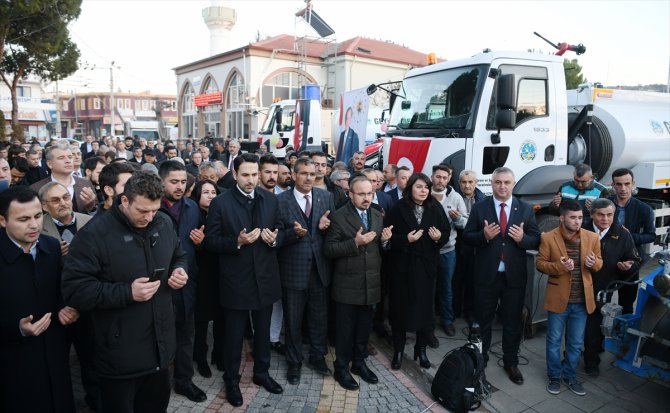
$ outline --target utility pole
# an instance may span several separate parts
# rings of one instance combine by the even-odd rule
[[[59,92],[58,81],[56,81],[56,103],[57,111],[56,132],[55,130],[57,138],[58,137],[62,137],[61,134],[61,108],[60,97]]]
[[[114,91],[113,70],[115,61],[112,61],[109,68],[110,74],[110,137],[114,137],[115,127],[115,121],[114,116],[115,106]]]

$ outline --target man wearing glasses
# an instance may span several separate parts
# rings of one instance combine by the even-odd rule
[[[549,206],[550,212],[558,213],[559,208],[562,200],[567,199],[575,200],[582,206],[584,219],[584,226],[591,224],[590,211],[591,203],[596,199],[602,197],[603,193],[606,189],[606,187],[594,179],[591,167],[587,164],[582,163],[575,166],[573,180],[563,183],[557,192]]]

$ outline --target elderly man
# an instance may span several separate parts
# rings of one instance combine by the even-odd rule
[[[345,170],[341,170],[337,169],[339,170],[335,170],[331,173],[330,180],[332,182],[336,185],[341,188],[345,195],[348,197],[349,189],[349,183],[350,173]],[[343,203],[346,204],[346,202]]]
[[[233,164],[234,160],[239,154],[240,148],[240,144],[238,140],[234,139],[229,142],[228,147],[228,152],[223,154],[220,160],[227,166],[229,170],[233,170]]]
[[[51,176],[33,184],[31,188],[37,191],[48,182],[58,182],[62,184],[67,188],[73,200],[73,209],[75,212],[88,213],[95,207],[97,197],[91,182],[83,178],[73,177],[73,170],[74,166],[72,152],[68,143],[58,143],[50,148],[46,155],[48,167],[52,170]]]

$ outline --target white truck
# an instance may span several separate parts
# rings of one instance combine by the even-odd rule
[[[125,136],[129,136],[131,137],[138,136],[145,139],[149,140],[160,141],[160,134],[158,121],[141,121],[131,120],[125,122],[124,126],[124,130]]]
[[[658,235],[665,234],[670,222],[670,95],[664,93],[638,92],[598,88],[586,84],[573,91],[566,91],[563,58],[559,56],[527,53],[491,52],[487,50],[468,59],[448,61],[411,70],[407,73],[391,111],[389,124],[380,153],[383,163],[404,164],[430,175],[432,164],[445,163],[453,165],[455,182],[461,170],[471,169],[477,172],[479,188],[486,194],[491,194],[491,174],[496,167],[505,166],[513,170],[517,181],[513,194],[532,204],[541,215],[562,182],[572,179],[573,165],[582,162],[588,163],[601,182],[609,185],[611,173],[615,168],[626,167],[634,171],[639,197],[649,201],[656,210]],[[551,218],[545,214],[538,216],[538,225]]]
[[[299,99],[297,100],[282,100],[274,103],[269,107],[267,116],[258,133],[257,139],[259,143],[268,145],[268,149],[278,158],[284,158],[286,154],[286,148],[289,144],[296,150],[322,150],[322,142],[330,143],[330,119],[324,118],[333,116],[334,111],[322,109],[319,100]],[[296,133],[296,123],[299,127]]]

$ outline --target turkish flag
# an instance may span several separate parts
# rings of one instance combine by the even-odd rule
[[[417,172],[422,172],[427,156],[429,148],[431,143],[431,139],[407,138],[392,138],[389,151],[388,163],[397,165],[398,167],[403,166],[407,166],[412,173]]]

